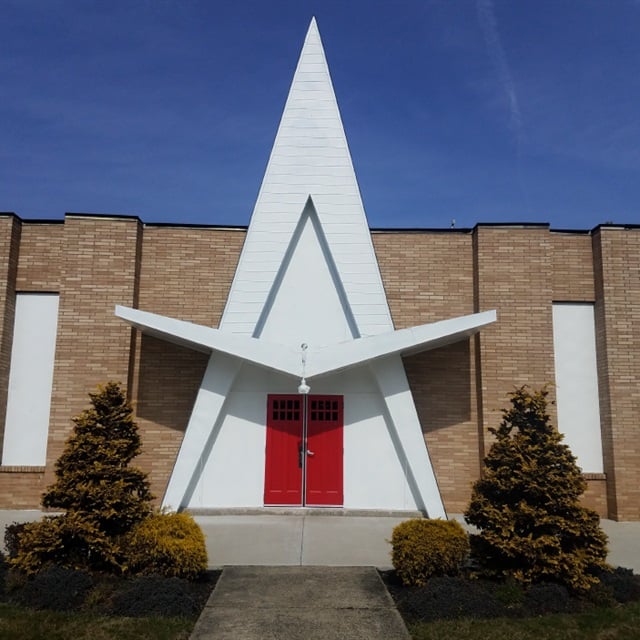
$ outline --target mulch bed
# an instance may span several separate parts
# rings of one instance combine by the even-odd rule
[[[59,611],[86,611],[101,615],[136,617],[157,616],[197,618],[205,605],[222,571],[207,571],[195,580],[154,576],[120,577],[101,574],[94,574],[57,567],[53,567],[29,579],[19,574],[6,571],[6,566],[4,571],[0,570],[0,600],[33,609],[45,609]]]
[[[619,568],[612,572],[599,575],[601,583],[593,587],[587,595],[579,596],[572,594],[563,586],[553,583],[542,583],[533,585],[526,589],[514,582],[500,582],[467,576],[441,576],[431,578],[425,587],[405,587],[393,570],[379,573],[400,612],[407,623],[430,622],[438,619],[516,617],[538,616],[553,613],[576,613],[603,606],[615,606],[620,603],[640,601],[640,577],[627,569]]]

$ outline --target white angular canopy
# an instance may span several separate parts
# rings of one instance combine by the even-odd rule
[[[496,320],[496,311],[489,311],[362,338],[321,348],[308,347],[305,374],[308,379],[368,363],[377,358],[393,355],[406,355],[440,347],[465,339]],[[199,351],[222,353],[276,371],[297,377],[301,376],[300,350],[285,345],[245,336],[230,335],[225,331],[117,305],[115,314],[146,334]]]
[[[446,517],[400,356],[435,348],[466,338],[497,319],[495,310],[394,331],[393,325],[351,159],[316,22],[311,20],[224,312],[218,330],[118,305],[115,314],[145,333],[211,354],[208,365],[163,502],[165,506],[181,507],[208,439],[223,412],[226,398],[244,361],[291,376],[311,379],[353,367],[368,365],[382,398],[392,437],[407,463],[417,506],[433,517]],[[305,365],[301,363],[301,343],[307,344]]]

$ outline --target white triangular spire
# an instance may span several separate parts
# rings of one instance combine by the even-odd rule
[[[363,206],[316,22],[312,18],[304,43],[251,221],[220,328],[230,332],[254,335],[294,234],[308,202],[311,198],[349,308],[360,336],[373,335],[391,330],[393,326]],[[314,287],[314,273],[310,273],[306,286]],[[295,304],[295,291],[291,291],[291,304]],[[289,342],[284,334],[282,341]]]

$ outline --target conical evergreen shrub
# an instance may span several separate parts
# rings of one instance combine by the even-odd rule
[[[142,447],[131,407],[118,383],[109,382],[90,395],[92,406],[73,419],[75,426],[62,454],[55,464],[56,482],[43,494],[42,503],[44,507],[63,511],[64,515],[27,525],[20,539],[20,550],[14,561],[16,566],[31,573],[53,563],[76,568],[119,569],[119,539],[137,523],[150,514],[152,497],[146,474],[130,464]]]
[[[484,460],[483,477],[474,484],[470,503],[465,515],[466,521],[479,529],[479,533],[471,537],[471,553],[484,575],[500,578],[512,577],[524,584],[544,581],[562,584],[576,591],[584,591],[597,582],[596,571],[606,566],[607,539],[600,527],[598,514],[578,502],[587,485],[568,446],[562,443],[563,437],[552,425],[547,410],[548,389],[533,391],[524,385],[510,394],[511,407],[503,411],[503,419],[499,427],[488,429],[496,438]]]

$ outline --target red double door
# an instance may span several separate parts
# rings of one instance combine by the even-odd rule
[[[343,506],[343,396],[268,395],[264,504],[269,505],[321,506]]]

